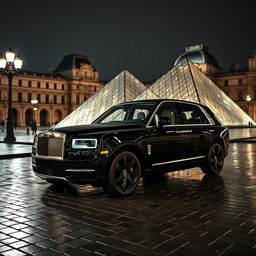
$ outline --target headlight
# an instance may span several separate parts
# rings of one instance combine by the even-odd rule
[[[82,139],[73,139],[72,142],[72,148],[75,149],[93,149],[97,147],[97,140],[95,139],[86,139],[80,138]]]

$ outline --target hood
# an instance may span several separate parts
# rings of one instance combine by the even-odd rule
[[[84,125],[74,126],[62,127],[54,129],[51,130],[53,131],[60,132],[68,134],[73,134],[94,133],[110,131],[124,129],[130,129],[142,127],[142,125],[140,124],[135,124],[127,123],[125,124],[120,125],[114,124],[96,124]]]

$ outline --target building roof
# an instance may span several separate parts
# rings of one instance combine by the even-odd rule
[[[87,56],[85,56],[77,54],[69,54],[71,55],[66,55],[61,62],[57,67],[54,72],[58,72],[71,69],[74,68],[80,68],[80,65],[83,64],[87,64],[92,66],[94,70],[95,72],[96,70],[94,66],[93,67],[92,65],[90,61],[89,61]]]
[[[208,52],[208,48],[202,44],[199,45],[189,46],[185,48],[185,53],[179,56],[175,62],[174,66],[175,66],[181,61],[186,58],[193,62],[193,63],[200,64],[210,64],[220,69],[221,69],[219,66],[217,61],[213,55],[212,55]]]

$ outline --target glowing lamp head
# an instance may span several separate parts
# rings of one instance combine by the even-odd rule
[[[14,60],[14,65],[17,70],[21,69],[23,61],[22,60],[19,56],[16,56]]]
[[[11,47],[9,47],[9,48],[5,53],[6,61],[9,62],[14,62],[15,57],[15,53],[13,52]]]
[[[1,56],[0,59],[0,68],[3,69],[6,67],[6,59],[5,58]]]
[[[251,102],[251,97],[252,96],[248,95],[246,96],[246,100],[248,103]]]

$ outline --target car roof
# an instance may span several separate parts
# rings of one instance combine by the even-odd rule
[[[145,100],[129,101],[124,102],[117,104],[120,105],[126,104],[143,103],[158,103],[166,101],[170,102],[185,103],[194,104],[203,106],[205,106],[199,103],[188,101],[183,100],[169,99],[145,99]]]

